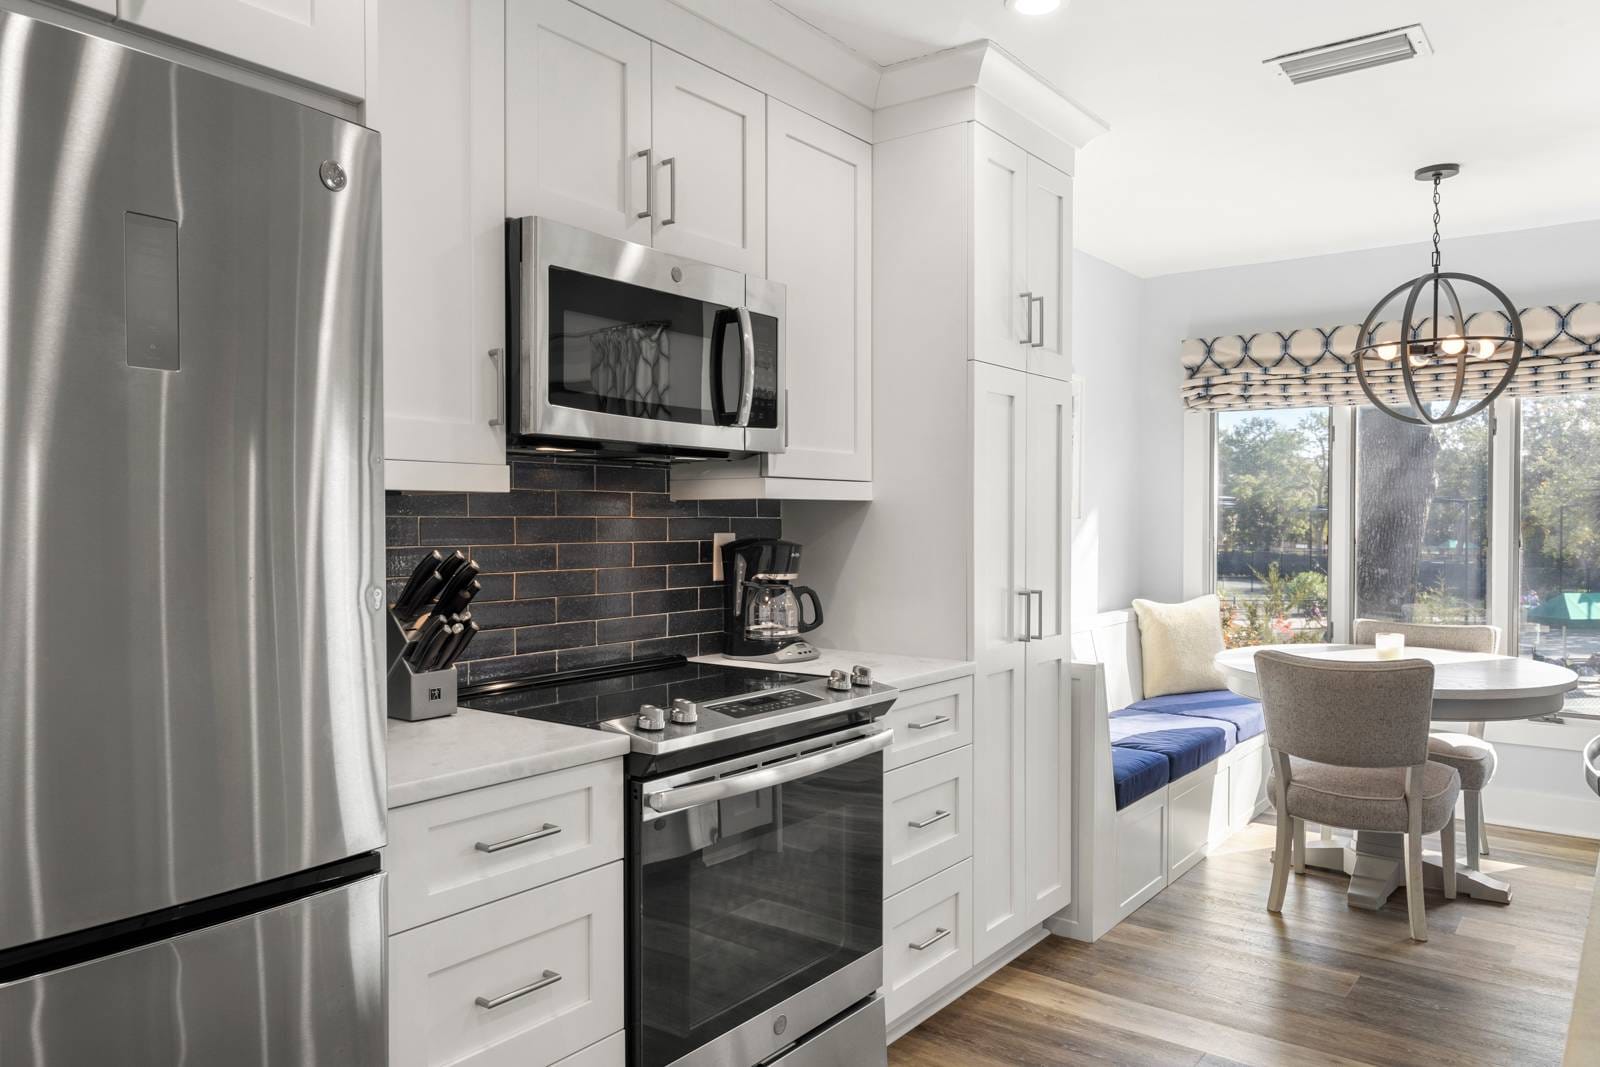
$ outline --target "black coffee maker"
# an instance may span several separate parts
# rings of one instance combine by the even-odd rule
[[[791,584],[797,576],[801,552],[800,544],[776,539],[741,539],[722,545],[725,651],[726,655],[782,663],[801,662],[818,658],[819,650],[799,636],[817,628],[823,621],[823,611],[816,593],[811,588]],[[810,600],[813,618],[804,620],[801,599]]]

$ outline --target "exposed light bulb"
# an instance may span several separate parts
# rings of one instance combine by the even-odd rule
[[[1481,339],[1475,342],[1475,358],[1479,360],[1486,360],[1492,357],[1496,351],[1497,345],[1495,341],[1488,339]]]
[[[1399,350],[1398,345],[1394,344],[1379,345],[1376,349],[1376,354],[1378,358],[1387,362],[1393,362],[1399,357]]]
[[[1467,345],[1466,340],[1456,335],[1448,335],[1440,340],[1439,345],[1443,353],[1450,356],[1458,356],[1466,351]]]
[[[1423,344],[1413,343],[1407,346],[1410,365],[1414,367],[1423,367],[1429,363],[1432,354],[1430,348]]]
[[[1018,13],[1026,15],[1041,15],[1050,13],[1058,9],[1061,5],[1062,0],[1009,0],[1012,6]]]

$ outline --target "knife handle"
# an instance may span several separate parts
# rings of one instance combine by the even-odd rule
[[[440,610],[451,615],[456,615],[464,612],[481,590],[481,584],[475,577],[469,584],[460,588],[448,603],[441,601]]]
[[[428,654],[435,649],[437,639],[447,626],[442,616],[434,613],[423,625],[406,649],[404,657],[411,666],[418,671],[422,670]]]
[[[405,585],[394,601],[393,610],[398,614],[402,614],[409,610],[412,602],[418,594],[423,583],[444,561],[437,550],[431,550],[416,564]]]
[[[469,615],[463,617],[463,633],[456,641],[450,650],[444,666],[451,666],[460,660],[472,640],[480,630],[479,624],[471,620]]]

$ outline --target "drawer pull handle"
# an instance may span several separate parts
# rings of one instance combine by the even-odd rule
[[[947,810],[936,810],[934,814],[926,819],[909,821],[908,825],[912,828],[917,829],[925,828],[950,817],[952,813]]]
[[[511,1001],[548,987],[562,980],[561,973],[546,969],[541,978],[528,985],[508,992],[496,997],[476,997],[475,1004],[480,1008],[493,1009]]]
[[[951,721],[951,716],[941,714],[927,721],[918,723],[914,722],[908,724],[909,729],[916,730],[923,730],[947,723]]]
[[[541,829],[522,835],[496,842],[477,842],[474,847],[478,851],[486,853],[494,853],[509,848],[545,838],[561,832],[561,827],[547,822]]]
[[[928,938],[921,942],[910,942],[909,947],[914,950],[922,951],[927,949],[936,943],[942,940],[950,934],[952,930],[945,928],[936,928],[935,933]]]

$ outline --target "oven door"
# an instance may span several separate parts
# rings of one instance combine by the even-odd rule
[[[749,1065],[765,1059],[875,992],[882,980],[882,754],[893,735],[880,724],[869,724],[633,785],[630,873],[630,1061],[642,1067]]]
[[[588,442],[626,442],[650,449],[737,454],[747,451],[747,427],[758,415],[769,434],[776,429],[779,394],[775,315],[753,318],[746,306],[745,275],[539,218],[521,219],[521,246],[516,250],[521,303],[514,321],[517,371],[510,382],[511,428],[523,440],[559,438]]]

